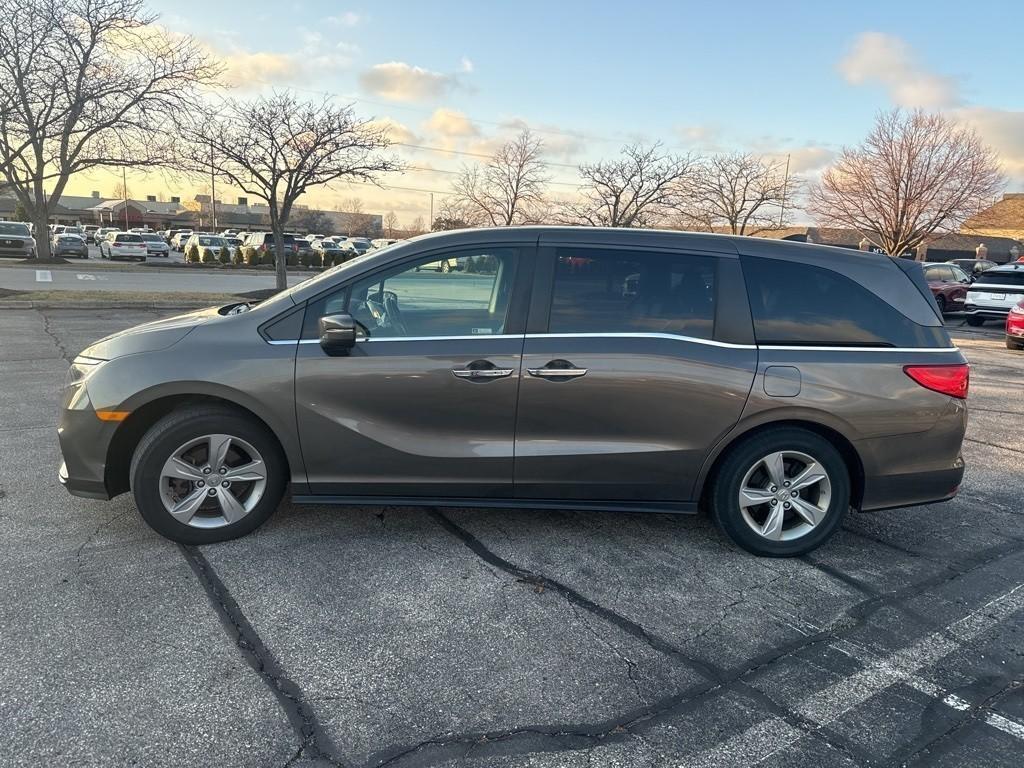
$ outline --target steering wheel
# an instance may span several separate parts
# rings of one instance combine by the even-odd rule
[[[397,294],[392,291],[385,291],[367,295],[364,303],[374,318],[379,328],[392,330],[396,335],[408,335],[408,330],[404,324],[399,306]]]

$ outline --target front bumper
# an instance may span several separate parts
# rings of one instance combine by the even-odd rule
[[[88,498],[107,500],[113,497],[106,484],[106,461],[110,444],[118,423],[101,421],[96,414],[86,392],[74,399],[73,407],[65,407],[61,410],[58,423],[58,439],[60,446],[62,461],[58,474],[58,479],[72,495]]]

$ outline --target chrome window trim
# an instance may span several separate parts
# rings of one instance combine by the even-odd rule
[[[428,341],[502,339],[552,339],[575,338],[655,338],[687,342],[730,349],[778,351],[843,352],[936,353],[952,353],[960,351],[958,347],[928,347],[916,348],[894,347],[816,346],[784,345],[753,345],[739,344],[666,333],[618,332],[607,333],[572,333],[550,334],[535,333],[521,334],[487,334],[450,336],[357,338],[357,343],[377,343],[411,341],[415,342]],[[278,345],[319,344],[319,339],[305,339],[301,340],[267,340],[268,345]]]

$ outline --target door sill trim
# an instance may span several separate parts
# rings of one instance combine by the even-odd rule
[[[361,505],[378,506],[388,505],[458,507],[465,508],[544,509],[681,514],[696,514],[698,510],[697,502],[572,500],[544,499],[442,497],[364,496],[329,495],[323,494],[293,494],[292,499],[293,504],[349,506]]]

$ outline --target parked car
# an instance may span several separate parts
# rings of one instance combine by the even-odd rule
[[[192,236],[193,232],[192,230],[178,230],[172,235],[171,240],[170,247],[176,251],[183,252],[186,241]]]
[[[437,261],[427,262],[422,264],[417,267],[417,271],[425,270],[429,270],[447,274],[447,273],[460,270],[462,266],[456,258],[441,258]]]
[[[313,253],[312,243],[304,238],[292,234],[292,239],[295,245],[295,251],[300,259],[310,255]]]
[[[111,232],[115,232],[120,231],[117,227],[100,227],[96,232],[94,236],[95,241],[98,246],[106,236]]]
[[[139,235],[145,243],[147,250],[147,255],[157,257],[169,257],[170,248],[160,235],[159,233],[147,232],[140,232]]]
[[[200,261],[205,262],[217,260],[222,248],[228,245],[226,238],[218,235],[204,234],[193,234],[184,245],[183,251],[187,254],[194,244],[197,247]]]
[[[74,234],[61,234],[54,237],[52,248],[52,256],[57,257],[70,256],[80,258],[89,258],[88,246],[83,236]]]
[[[381,503],[617,510],[693,513],[704,508],[738,545],[760,555],[793,556],[818,548],[838,530],[848,509],[873,510],[948,500],[962,481],[968,366],[934,310],[919,263],[853,250],[763,239],[648,231],[520,227],[449,232],[423,236],[336,267],[255,305],[232,304],[140,326],[95,343],[77,356],[67,376],[58,433],[64,462],[58,475],[72,494],[103,499],[130,491],[146,523],[173,541],[203,544],[244,535],[261,525],[277,507],[290,481],[295,503]],[[495,265],[475,280],[418,274],[418,267],[454,257]],[[623,296],[622,284],[636,274],[636,295]],[[569,259],[586,260],[586,269],[568,270]]]
[[[242,239],[236,236],[225,236],[225,240],[233,256],[239,251],[242,246]]]
[[[100,252],[101,258],[106,258],[111,260],[126,259],[145,261],[147,257],[147,247],[140,234],[115,231],[107,234],[100,244]]]
[[[969,288],[964,306],[968,325],[979,327],[987,320],[997,320],[1004,322],[1009,312],[1024,295],[1024,263],[1012,263],[987,270],[978,276]]]
[[[85,225],[83,228],[85,239],[88,244],[95,244],[96,240],[96,235],[99,229],[99,225]]]
[[[315,253],[320,255],[322,263],[328,265],[333,263],[336,256],[343,252],[338,244],[330,240],[315,240],[311,245]]]
[[[0,221],[0,257],[31,258],[37,257],[36,242],[31,233],[29,225],[21,222]]]
[[[1005,340],[1007,348],[1013,350],[1024,350],[1024,299],[1022,299],[1008,312],[1005,329],[1006,338]]]
[[[999,265],[995,262],[987,259],[954,259],[945,263],[956,265],[970,275],[973,276]]]
[[[383,238],[379,238],[377,239],[371,240],[371,248],[378,249],[389,246],[395,243],[400,241],[399,239]]]
[[[273,233],[267,232],[258,232],[249,234],[244,242],[245,247],[252,246],[262,253],[268,250],[274,252],[274,238]],[[298,248],[296,244],[294,236],[290,234],[282,234],[285,250],[294,253],[298,253]]]
[[[946,263],[928,263],[923,265],[924,276],[935,299],[938,308],[941,314],[959,311],[963,308],[968,288],[973,280],[958,266]]]

